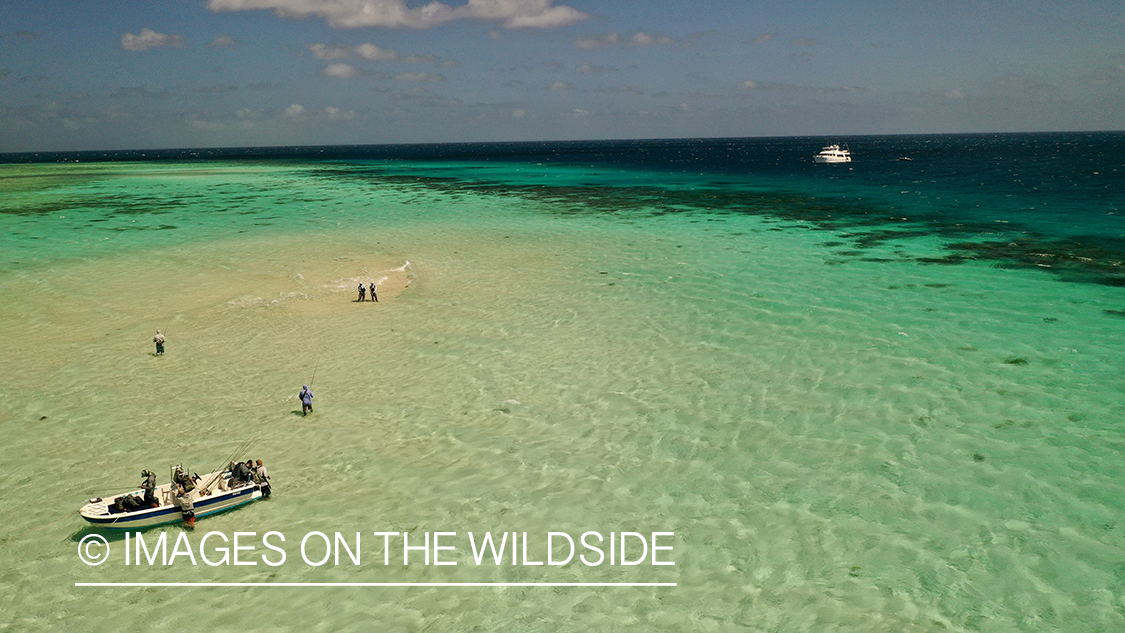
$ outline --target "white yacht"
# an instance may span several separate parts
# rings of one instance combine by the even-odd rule
[[[813,157],[816,163],[847,163],[852,161],[850,151],[846,146],[842,148],[839,144],[834,144],[823,147],[821,151]]]

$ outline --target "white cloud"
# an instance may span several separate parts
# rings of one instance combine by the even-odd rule
[[[314,57],[319,60],[331,60],[344,58],[350,54],[350,49],[340,46],[315,43],[317,44],[310,44],[309,48],[312,52]]]
[[[630,39],[630,44],[636,46],[669,45],[675,43],[672,38],[665,36],[658,36],[642,32],[636,32]]]
[[[552,6],[553,0],[469,0],[466,4],[455,7],[435,1],[413,8],[408,7],[406,0],[209,0],[208,7],[213,11],[273,10],[276,15],[286,18],[320,17],[336,28],[356,28],[371,27],[424,29],[462,19],[475,19],[500,22],[507,28],[554,28],[568,25],[587,19],[588,15],[569,6]]]
[[[758,85],[755,81],[751,80],[745,80],[742,85],[744,89],[750,90],[754,89],[758,87]]]
[[[527,112],[521,109],[517,109],[512,112],[512,117],[518,119],[526,117]]]
[[[570,25],[586,19],[588,15],[565,5],[556,7],[548,7],[539,13],[525,14],[517,14],[505,20],[504,25],[509,28],[553,28]]]
[[[221,35],[220,36],[216,36],[209,46],[215,48],[235,48],[236,43],[232,36]]]
[[[588,49],[620,45],[633,46],[673,45],[680,42],[668,36],[650,34],[639,30],[627,38],[629,39],[624,39],[616,32],[597,35],[582,36],[574,43],[578,48]]]
[[[779,33],[774,32],[770,33],[764,33],[757,36],[748,42],[746,43],[755,44],[765,43],[770,41],[776,37]]]
[[[396,61],[400,59],[398,53],[392,49],[383,49],[371,43],[362,43],[352,48],[343,46],[319,43],[315,43],[308,46],[314,57],[319,60],[338,60],[354,55],[365,60],[376,61]],[[431,57],[430,61],[437,58]]]
[[[356,46],[355,51],[358,56],[364,59],[376,61],[391,61],[399,59],[399,55],[395,50],[383,49],[371,43],[364,43]]]
[[[557,91],[568,90],[571,86],[565,82],[559,81],[555,81],[550,88],[551,91]]]
[[[961,90],[957,89],[953,89],[944,93],[944,96],[949,99],[960,100],[966,98],[966,96]]]
[[[171,47],[177,48],[183,47],[185,43],[183,37],[179,35],[168,35],[159,33],[147,28],[143,28],[139,35],[135,35],[127,33],[120,38],[120,46],[124,49],[130,51],[144,51],[152,48]]]
[[[344,79],[353,77],[359,74],[358,69],[351,65],[346,63],[334,63],[327,66],[322,70],[322,74],[326,76]]]
[[[284,115],[288,117],[298,117],[303,113],[305,109],[302,105],[298,104],[293,104],[284,110]]]
[[[620,38],[617,32],[611,32],[606,34],[594,36],[587,36],[581,37],[574,43],[577,47],[585,49],[591,49],[606,46],[612,46],[620,43]]]
[[[356,115],[354,111],[342,111],[338,108],[332,106],[324,107],[324,111],[330,120],[350,120],[354,119]]]

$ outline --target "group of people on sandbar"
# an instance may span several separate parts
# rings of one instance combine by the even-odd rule
[[[358,302],[363,302],[366,300],[366,296],[369,290],[370,296],[372,301],[378,302],[375,283],[371,282],[368,289],[361,281],[358,286]]]
[[[369,293],[371,301],[378,302],[376,285],[373,281],[366,287],[361,281],[358,285],[358,297],[357,302],[365,302]],[[153,340],[156,347],[155,355],[160,356],[164,354],[164,347],[166,343],[166,338],[161,330],[157,330]]]

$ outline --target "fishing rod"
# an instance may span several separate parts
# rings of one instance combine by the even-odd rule
[[[311,379],[308,384],[310,391],[312,386],[315,381],[315,377],[318,369],[320,360],[321,360],[322,356],[318,356],[318,358],[314,367],[314,371],[312,375],[312,379]]]
[[[242,442],[229,457],[214,470],[215,474],[210,480],[200,487],[200,495],[207,494],[212,486],[222,475],[239,454],[247,451],[255,440],[251,439],[247,439]]]
[[[200,494],[208,493],[210,488],[222,475],[222,474],[239,455],[245,453],[257,442],[257,438],[251,438],[242,442],[226,460],[219,467],[215,469],[215,475],[206,484],[202,486]]]

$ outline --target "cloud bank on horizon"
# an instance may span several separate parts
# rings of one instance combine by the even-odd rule
[[[1095,0],[1078,5],[1062,0],[1032,0],[1018,12],[967,0],[889,6],[871,1],[771,3],[719,0],[703,5],[685,0],[467,0],[463,3],[402,0],[163,0],[88,8],[82,2],[11,0],[0,10],[0,152],[132,148],[577,139],[1125,129],[1125,17],[1114,2]]]
[[[404,0],[209,0],[208,7],[213,11],[271,10],[280,17],[300,18],[314,16],[323,18],[334,28],[406,28],[424,29],[464,19],[472,19],[502,22],[506,28],[554,28],[569,25],[587,19],[588,15],[569,6],[552,6],[552,0],[469,0],[466,4],[456,7],[433,1],[417,8],[409,8]]]

